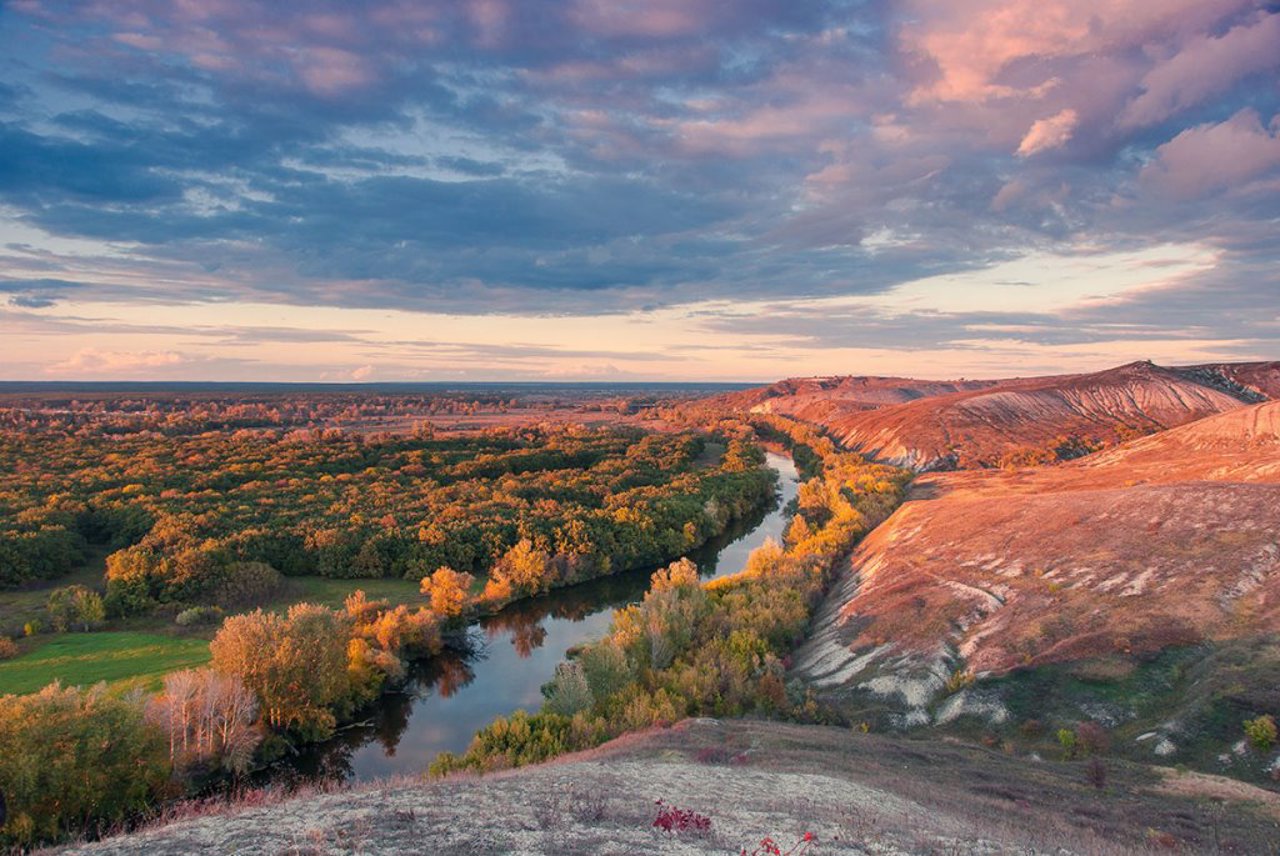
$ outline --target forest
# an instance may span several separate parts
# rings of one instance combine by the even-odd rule
[[[16,665],[55,640],[102,630],[158,629],[180,641],[209,638],[207,665],[169,670],[156,693],[51,684],[37,693],[0,695],[0,789],[7,807],[0,843],[25,845],[102,832],[209,783],[248,772],[302,742],[320,740],[405,676],[408,663],[440,653],[475,616],[495,613],[510,602],[602,575],[660,565],[689,552],[774,498],[774,476],[750,430],[739,424],[650,432],[631,426],[516,425],[479,432],[438,434],[425,425],[401,434],[293,427],[169,430],[165,408],[145,407],[126,430],[86,430],[82,408],[71,415],[52,413],[0,432],[0,589],[45,598],[43,614],[17,626],[0,617],[0,658]],[[351,595],[334,605],[281,600],[290,580],[349,580]],[[395,602],[359,590],[387,580],[408,580],[420,594],[415,603]],[[61,583],[94,555],[106,555],[103,585]],[[104,418],[119,428],[117,405]]]
[[[696,547],[738,515],[764,501],[771,488],[758,451],[738,441],[712,448],[697,433],[643,434],[638,431],[523,428],[450,438],[351,434],[325,429],[278,434],[242,431],[174,437],[144,431],[112,438],[25,432],[0,433],[0,460],[10,463],[0,475],[0,588],[57,578],[81,562],[88,544],[107,544],[113,551],[107,561],[106,609],[114,616],[206,605],[230,608],[260,600],[279,575],[419,579],[444,566],[464,573],[495,574],[492,598],[502,600],[504,579],[517,595],[618,570],[651,565]],[[532,554],[545,562],[543,572],[520,575],[518,566]]]

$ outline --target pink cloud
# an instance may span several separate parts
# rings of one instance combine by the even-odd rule
[[[1273,117],[1269,128],[1264,127],[1257,112],[1247,107],[1222,123],[1201,125],[1184,131],[1157,149],[1157,159],[1142,170],[1139,181],[1149,189],[1179,199],[1197,198],[1213,191],[1239,187],[1280,167],[1280,115]]]
[[[1244,76],[1280,66],[1280,14],[1262,14],[1251,21],[1233,28],[1221,36],[1202,35],[1190,40],[1180,51],[1156,65],[1142,79],[1143,92],[1128,104],[1119,119],[1119,125],[1124,128],[1140,127],[1156,123],[1221,91]]]
[[[55,14],[32,1],[22,11],[52,20],[90,20],[104,23],[114,31],[108,37],[116,43],[151,53],[185,56],[194,67],[253,84],[302,89],[322,98],[334,98],[358,93],[387,76],[402,51],[439,42],[440,6],[393,0],[364,10],[329,4],[299,4],[299,9],[253,0],[91,0]],[[472,6],[474,25],[488,33],[500,25],[505,4],[502,0],[475,0]]]
[[[856,103],[842,91],[823,93],[814,92],[809,96],[789,104],[771,105],[749,110],[739,116],[690,119],[677,124],[673,129],[681,147],[687,152],[704,153],[729,152],[743,154],[759,150],[774,142],[809,138],[816,130],[856,115]]]
[[[48,371],[55,374],[73,374],[106,375],[136,372],[140,370],[172,367],[189,362],[188,358],[176,351],[153,351],[131,352],[108,350],[93,348],[83,348],[64,361],[50,365]]]
[[[497,47],[504,43],[506,39],[511,11],[505,0],[470,0],[467,10],[467,14],[477,34],[477,42],[484,47]]]
[[[1167,0],[1158,4],[1142,0],[957,0],[943,5],[923,0],[909,0],[904,5],[904,18],[910,22],[900,30],[900,43],[908,55],[918,59],[918,66],[932,71],[912,89],[912,102],[943,101],[979,102],[995,98],[1037,95],[1036,89],[1048,80],[1048,71],[1038,79],[1014,85],[1002,77],[1016,63],[1086,57],[1095,53],[1138,47],[1171,34],[1202,30],[1228,14],[1253,5],[1252,0]]]
[[[1076,110],[1068,108],[1063,110],[1051,117],[1038,120],[1034,123],[1023,138],[1016,152],[1020,157],[1027,157],[1043,151],[1061,147],[1070,139],[1079,121],[1079,115]]]
[[[364,58],[352,52],[336,48],[314,47],[301,52],[301,56],[294,63],[299,76],[309,90],[318,95],[325,96],[338,95],[367,86],[377,79],[377,73]]]

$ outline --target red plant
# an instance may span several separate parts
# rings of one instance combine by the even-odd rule
[[[669,834],[687,831],[705,833],[710,831],[711,821],[709,817],[687,809],[682,809],[664,804],[663,800],[657,800],[658,814],[652,826]]]
[[[799,856],[809,850],[810,846],[816,842],[817,838],[812,832],[805,832],[798,841],[785,851],[770,837],[763,838],[758,847],[749,853],[744,846],[741,850],[740,856]]]

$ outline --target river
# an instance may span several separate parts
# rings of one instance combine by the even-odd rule
[[[496,615],[481,620],[470,630],[474,650],[466,655],[447,653],[415,668],[401,691],[384,695],[361,723],[345,728],[331,740],[312,746],[265,773],[271,781],[321,780],[360,781],[423,772],[440,751],[463,752],[476,731],[497,717],[519,709],[536,710],[542,702],[540,687],[550,679],[570,648],[605,635],[614,610],[643,598],[653,569],[610,576],[514,604]],[[730,532],[690,554],[706,580],[741,571],[752,551],[770,537],[780,542],[789,520],[785,509],[798,492],[799,478],[791,458],[769,451],[767,464],[779,473],[779,500],[773,507],[737,524]]]

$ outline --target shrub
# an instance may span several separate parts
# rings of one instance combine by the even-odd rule
[[[709,746],[700,748],[695,754],[695,759],[698,763],[712,765],[723,765],[727,764],[734,758],[734,754],[728,747],[722,746]]]
[[[1265,752],[1270,750],[1277,740],[1277,724],[1273,716],[1267,714],[1244,722],[1244,731],[1247,739],[1252,746],[1259,751]]]
[[[1102,790],[1106,787],[1107,777],[1107,768],[1104,761],[1100,758],[1096,756],[1090,759],[1086,768],[1086,779],[1096,790]]]
[[[1106,754],[1110,747],[1110,736],[1105,728],[1097,722],[1087,721],[1079,725],[1075,733],[1078,745],[1081,751],[1087,755],[1094,756]]]
[[[556,714],[540,712],[532,715],[523,710],[518,710],[509,717],[499,717],[476,734],[464,755],[457,756],[447,752],[440,754],[429,769],[434,776],[465,769],[503,769],[541,762],[562,754],[574,746],[573,733],[573,722],[570,718]]]
[[[0,636],[0,660],[5,660],[15,658],[19,653],[19,649],[16,643],[12,639],[7,636]]]
[[[242,606],[260,605],[279,590],[283,580],[280,573],[266,563],[254,561],[231,562],[222,570],[221,579],[214,588],[209,599],[215,604],[224,608]]]
[[[711,828],[711,819],[692,810],[681,809],[673,805],[666,805],[663,800],[657,800],[658,813],[651,826],[670,835],[682,832],[693,832],[703,834],[708,833]]]
[[[185,627],[203,624],[212,624],[221,620],[224,614],[223,608],[214,606],[197,606],[179,612],[175,618],[175,624]]]
[[[974,683],[975,679],[974,673],[970,670],[961,668],[954,671],[948,678],[945,685],[947,694],[954,694]]]
[[[763,838],[758,846],[748,854],[745,847],[741,849],[741,856],[796,856],[808,852],[809,848],[817,841],[816,836],[810,832],[806,832],[788,849],[784,851],[778,843],[770,837]]]
[[[581,664],[574,662],[557,664],[554,679],[542,688],[546,701],[543,708],[546,712],[570,716],[593,705],[594,699]]]
[[[1063,728],[1058,730],[1057,737],[1059,743],[1063,750],[1063,758],[1069,760],[1075,756],[1077,749],[1077,736],[1075,732],[1070,729]]]

